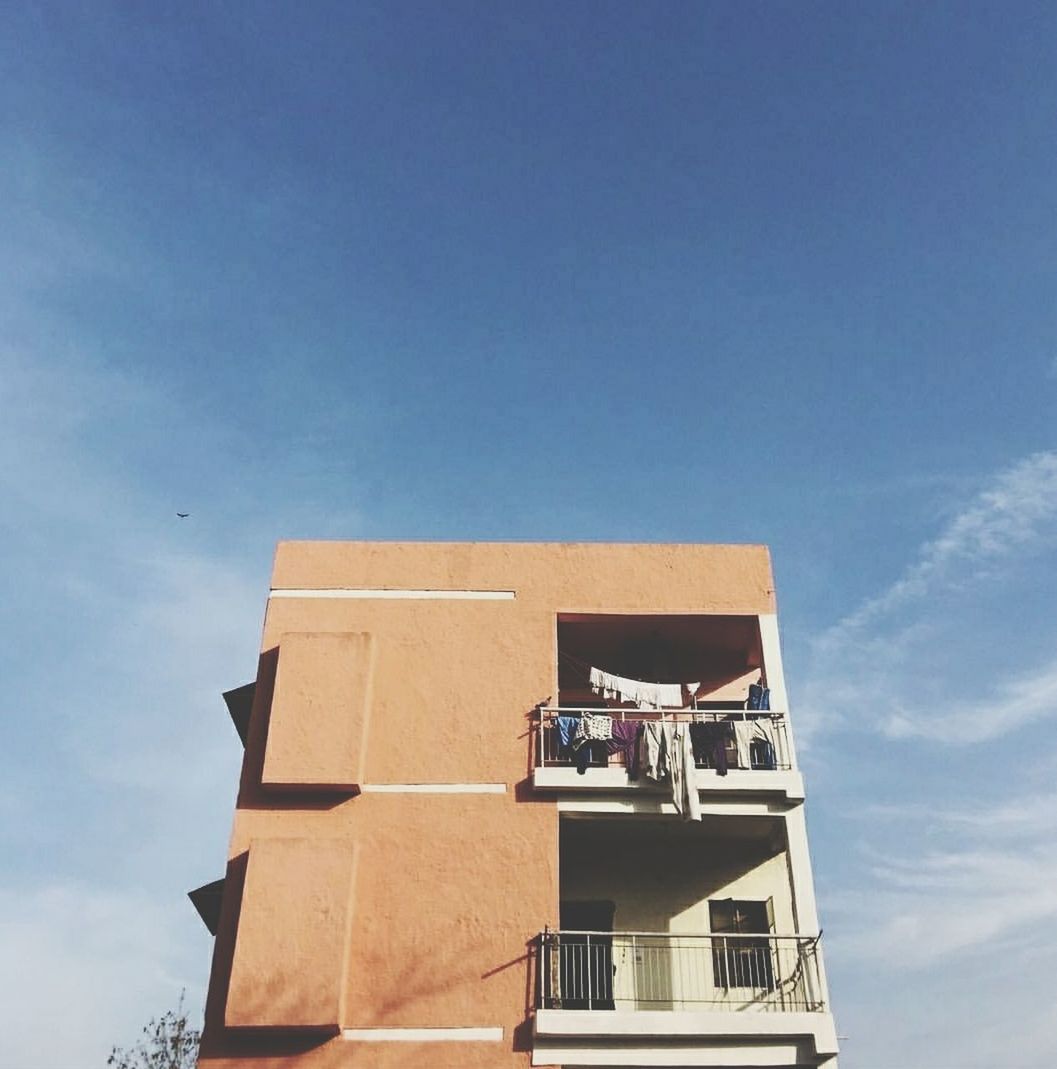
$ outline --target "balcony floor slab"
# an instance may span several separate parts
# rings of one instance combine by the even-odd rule
[[[629,1066],[669,1065],[690,1066],[829,1066],[838,1051],[833,1017],[823,1012],[635,1011],[538,1010],[535,1015],[533,1064]]]
[[[670,787],[646,780],[630,781],[623,767],[607,768],[588,768],[582,776],[574,768],[566,766],[536,767],[533,772],[533,784],[536,789],[546,790],[590,792],[634,792],[638,794],[664,796],[670,793]],[[805,798],[802,775],[795,771],[772,771],[732,769],[724,776],[720,776],[710,769],[698,771],[697,780],[699,794],[706,796],[712,793],[744,795],[778,795],[797,803]]]

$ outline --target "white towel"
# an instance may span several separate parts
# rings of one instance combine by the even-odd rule
[[[590,686],[597,694],[623,701],[632,701],[640,708],[683,708],[683,685],[679,683],[655,683],[625,678],[594,668],[590,668]]]

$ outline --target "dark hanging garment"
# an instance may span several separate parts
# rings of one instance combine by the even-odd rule
[[[747,706],[747,710],[770,710],[769,688],[758,684],[750,684]]]
[[[578,774],[584,775],[589,766],[606,766],[608,762],[608,742],[595,740],[582,743],[574,752],[575,767]]]
[[[718,775],[725,776],[728,770],[727,753],[727,743],[731,737],[731,724],[724,722],[704,723],[696,722],[690,724],[690,735],[695,763],[707,765],[716,769]]]
[[[642,732],[642,722],[628,722],[614,719],[611,730],[613,735],[606,744],[608,754],[622,753],[629,778],[637,781],[639,774],[639,739]]]
[[[751,767],[766,770],[775,770],[777,766],[774,746],[767,738],[756,738],[751,741],[750,746],[752,758]]]
[[[580,717],[572,742],[575,758],[576,769],[579,775],[585,774],[588,766],[594,764],[607,765],[607,744],[612,738],[612,720],[609,715],[586,713]]]

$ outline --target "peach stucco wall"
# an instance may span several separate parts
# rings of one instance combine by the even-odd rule
[[[626,611],[774,613],[775,603],[768,549],[759,545],[548,543],[424,543],[282,542],[277,548],[272,581],[273,589],[367,588],[516,589],[519,601],[544,602],[554,611]]]
[[[352,839],[302,836],[294,839],[271,837],[251,841],[224,1020],[228,1027],[284,1027],[294,1022],[303,1030],[336,1032],[341,1020],[345,980],[355,844]]]
[[[268,787],[292,789],[344,788],[359,784],[362,778],[366,721],[371,697],[372,635],[346,631],[290,632],[281,635],[261,782]]]
[[[415,600],[273,597],[268,604],[254,705],[230,847],[229,883],[214,960],[202,1058],[211,1069],[251,1065],[290,1069],[338,1066],[527,1066],[529,1057],[530,941],[544,926],[558,924],[558,821],[555,800],[530,790],[530,716],[537,703],[556,696],[556,616],[558,612],[774,613],[774,598],[767,550],[760,546],[351,543],[281,543],[271,584],[275,590],[365,589],[513,590],[512,600]],[[284,976],[284,999],[258,1023],[286,1030],[302,1027],[338,998],[340,1028],[502,1027],[502,1043],[363,1043],[341,1038],[311,1042],[274,1031],[251,1037],[223,1026],[233,1004],[251,1005],[254,972],[239,962],[255,963],[260,975]],[[254,849],[270,840],[303,840],[308,861],[282,876],[284,909],[268,912],[275,924],[292,923],[306,903],[341,901],[343,869],[320,862],[312,844],[343,843],[357,856],[347,916],[316,916],[303,949],[296,935],[276,937],[258,923]],[[301,982],[291,961],[332,953],[328,940],[340,943],[341,969],[326,965],[324,985]],[[372,787],[421,784],[502,785],[501,793],[384,793]],[[239,861],[249,849],[250,869],[240,896]],[[270,790],[261,776],[285,784],[286,791]],[[313,646],[304,636],[335,636]]]

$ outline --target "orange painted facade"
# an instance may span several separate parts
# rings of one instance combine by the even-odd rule
[[[554,544],[281,543],[276,554],[219,917],[200,1064],[208,1069],[311,1069],[348,1066],[523,1067],[530,1064],[538,986],[532,954],[542,930],[559,927],[559,792],[534,786],[539,708],[559,704],[559,619],[590,620],[593,616],[758,618],[776,612],[769,556],[761,546]],[[419,1041],[417,1030],[473,1030]]]

